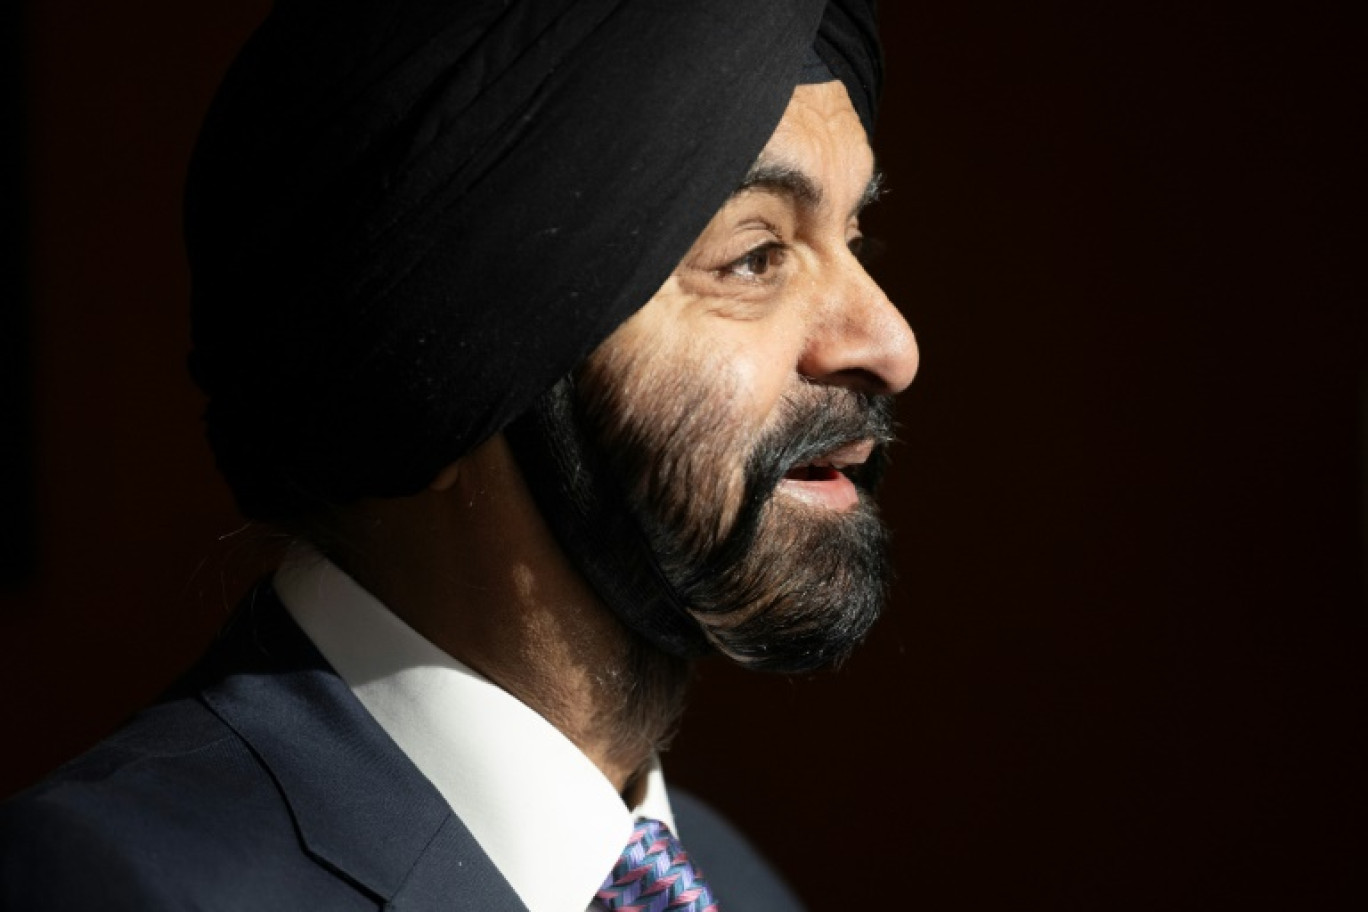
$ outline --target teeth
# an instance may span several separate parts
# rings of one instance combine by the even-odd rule
[[[795,465],[788,475],[792,477],[805,477],[815,470],[826,469],[841,471],[849,467],[862,464],[869,458],[874,446],[874,440],[864,439],[840,447],[807,463]]]

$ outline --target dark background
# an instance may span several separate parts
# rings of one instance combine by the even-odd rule
[[[836,675],[761,679],[711,662],[667,768],[751,831],[819,911],[873,903],[908,909],[1346,909],[1366,899],[1365,504],[1368,342],[1362,282],[1362,31],[1344,4],[885,2],[889,79],[877,147],[894,189],[868,221],[891,249],[875,270],[920,335],[923,371],[900,408],[904,442],[887,496],[901,576],[888,616],[859,655]],[[7,148],[24,152],[28,232],[5,245],[28,270],[4,277],[6,402],[18,401],[19,430],[6,426],[8,529],[24,529],[25,502],[36,503],[36,563],[1,593],[0,795],[16,790],[96,740],[156,693],[201,650],[261,561],[259,536],[241,528],[199,434],[200,399],[185,375],[187,279],[179,239],[179,188],[197,124],[232,53],[265,10],[265,2],[45,0],[28,4],[17,96],[25,118],[6,117]]]

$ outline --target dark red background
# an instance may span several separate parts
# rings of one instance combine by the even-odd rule
[[[1365,899],[1365,497],[1368,349],[1362,277],[1360,33],[1344,4],[884,3],[890,77],[878,146],[893,190],[869,221],[891,250],[876,270],[920,334],[924,369],[901,409],[904,442],[887,495],[901,577],[890,613],[862,652],[837,675],[765,680],[710,663],[668,768],[753,832],[818,910],[869,904],[922,909],[1342,909]],[[196,419],[202,403],[185,376],[187,283],[178,234],[179,187],[195,130],[221,72],[267,4],[207,0],[129,4],[49,0],[30,4],[28,83],[39,569],[28,586],[1,594],[0,795],[18,789],[107,732],[196,656],[259,561],[215,475]]]

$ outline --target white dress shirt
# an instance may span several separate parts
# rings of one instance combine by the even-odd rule
[[[567,737],[534,710],[430,643],[327,559],[308,549],[296,549],[275,575],[275,588],[286,609],[388,735],[442,795],[531,912],[582,912],[600,908],[593,898],[627,842],[638,818],[662,819],[677,834],[659,765],[653,760],[640,806],[629,810],[609,780]]]

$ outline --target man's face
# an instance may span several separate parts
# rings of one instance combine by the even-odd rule
[[[860,123],[841,82],[797,87],[785,116],[742,187],[718,212],[656,296],[595,351],[579,379],[589,423],[620,479],[663,573],[723,651],[750,665],[796,671],[840,660],[864,634],[881,607],[887,574],[884,530],[870,499],[884,445],[892,434],[890,396],[909,385],[918,365],[912,331],[858,261],[858,213],[874,194],[873,159]]]

